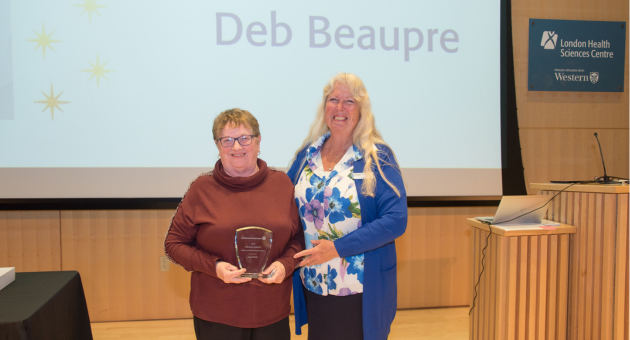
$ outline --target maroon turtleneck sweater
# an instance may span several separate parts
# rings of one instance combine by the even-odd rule
[[[289,315],[293,271],[299,261],[291,257],[304,248],[304,236],[298,212],[293,196],[293,185],[285,173],[269,169],[264,161],[258,159],[259,171],[250,177],[231,177],[226,174],[219,159],[212,173],[198,177],[191,185],[177,209],[165,240],[165,251],[172,260],[192,272],[190,302],[192,312],[197,318],[243,328],[253,328],[265,326],[281,320]],[[216,261],[226,261],[238,267],[235,249],[235,233],[237,229],[249,226],[263,227],[273,232],[272,249],[266,266],[277,260],[284,265],[286,277],[282,284],[265,284],[256,279],[243,284],[226,284],[216,276]]]

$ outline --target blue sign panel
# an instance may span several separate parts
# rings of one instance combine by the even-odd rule
[[[626,22],[529,19],[529,54],[528,91],[570,91],[593,92],[624,92],[624,78],[626,27]]]

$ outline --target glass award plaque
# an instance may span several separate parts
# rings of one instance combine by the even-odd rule
[[[240,276],[242,277],[257,278],[268,277],[260,274],[265,268],[271,249],[273,232],[264,228],[251,226],[242,228],[236,230],[235,241],[235,245],[237,258],[240,269],[246,268],[246,272]]]

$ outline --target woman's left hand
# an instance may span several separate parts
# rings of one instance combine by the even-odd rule
[[[329,240],[310,240],[314,247],[310,249],[302,251],[294,255],[294,259],[305,256],[307,257],[299,263],[299,266],[310,266],[322,264],[340,256],[337,251],[333,242]]]
[[[275,261],[267,268],[261,273],[267,275],[275,270],[274,275],[268,278],[259,278],[259,281],[269,284],[280,284],[285,280],[286,272],[283,264],[277,261]]]

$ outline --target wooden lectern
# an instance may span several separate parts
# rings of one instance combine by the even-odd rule
[[[547,219],[562,223],[574,225],[577,229],[576,233],[570,236],[568,309],[568,339],[573,340],[581,339],[614,340],[628,339],[628,322],[629,318],[628,305],[628,236],[629,222],[628,217],[629,189],[627,185],[573,185],[552,201],[547,213]],[[554,195],[569,186],[568,184],[531,184],[531,188],[544,195]]]
[[[477,287],[477,297],[469,321],[469,340],[483,339],[501,340],[516,339],[544,339],[553,340],[566,338],[567,330],[567,304],[569,277],[569,235],[576,232],[576,228],[570,225],[562,224],[553,230],[525,226],[519,227],[491,226],[492,231],[485,254],[485,268]],[[467,221],[473,231],[471,238],[472,282],[476,283],[482,270],[481,261],[483,249],[490,231],[489,226],[471,217]]]

